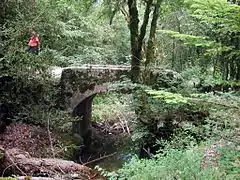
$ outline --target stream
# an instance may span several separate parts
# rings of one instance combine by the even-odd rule
[[[119,130],[109,128],[103,123],[94,123],[93,125],[92,146],[84,151],[79,162],[92,168],[96,166],[98,166],[108,171],[115,171],[121,168],[125,162],[129,161],[133,155],[134,153],[133,149],[130,149],[133,147],[133,143],[129,134],[129,133],[122,131],[124,130],[117,129]]]

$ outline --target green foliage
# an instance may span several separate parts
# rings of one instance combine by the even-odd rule
[[[63,131],[70,131],[72,119],[67,112],[55,109],[57,105],[58,91],[49,77],[48,70],[50,66],[58,66],[79,65],[88,63],[105,64],[128,64],[130,59],[129,36],[129,31],[125,21],[116,11],[123,11],[125,18],[129,18],[125,10],[125,1],[106,1],[98,4],[91,1],[47,0],[17,0],[13,1],[6,1],[0,4],[0,35],[0,52],[1,74],[15,77],[12,87],[1,94],[1,102],[7,102],[14,105],[15,111],[14,120],[43,125]],[[236,141],[237,128],[239,124],[239,97],[230,93],[214,95],[210,94],[201,95],[197,94],[187,98],[180,93],[184,91],[181,86],[182,78],[173,79],[173,73],[167,72],[165,77],[158,76],[155,81],[151,84],[153,88],[170,88],[157,91],[140,84],[133,84],[126,81],[118,86],[119,91],[130,93],[134,92],[134,96],[114,93],[99,95],[94,99],[93,120],[98,121],[117,119],[130,122],[133,127],[131,134],[136,147],[149,147],[153,158],[148,160],[135,157],[121,169],[117,172],[110,173],[98,168],[106,176],[111,179],[239,179],[239,145],[224,147],[219,150],[222,154],[219,158],[219,167],[200,167],[204,151],[198,146],[203,141],[215,139],[227,139],[231,141]],[[190,84],[199,83],[203,86],[227,85],[239,86],[237,74],[239,70],[239,28],[240,6],[231,4],[224,0],[207,0],[181,1],[175,0],[173,1],[164,1],[162,5],[160,21],[156,38],[156,60],[152,62],[152,66],[157,67],[164,65],[181,71],[188,67],[182,74],[185,79],[185,85],[190,89]],[[38,57],[25,52],[30,28],[36,29],[40,37],[42,49]],[[70,156],[76,148],[71,142],[64,155]],[[139,6],[139,14],[142,15],[145,4],[142,0]],[[211,115],[207,118],[206,111],[210,111]],[[161,153],[154,156],[160,149]],[[136,112],[134,116],[132,109]]]
[[[215,96],[209,94],[192,96],[192,99],[188,99],[189,101],[201,105],[203,109],[208,108],[212,115],[206,120],[204,126],[193,126],[189,124],[176,132],[172,138],[167,141],[160,141],[161,145],[165,147],[159,153],[151,159],[139,159],[135,157],[128,163],[125,164],[123,168],[115,172],[115,174],[111,179],[230,179],[239,179],[239,169],[240,165],[239,158],[239,142],[237,132],[238,134],[239,120],[239,108],[235,105],[239,104],[239,98],[229,94],[224,94],[220,96]],[[199,137],[203,137],[201,141],[203,140],[207,141],[199,144],[196,140],[196,135]],[[208,164],[205,167],[203,161],[209,161],[215,165]],[[208,147],[212,144],[214,144],[215,150]],[[118,175],[116,178],[116,172]]]
[[[131,112],[131,107],[130,107],[132,100],[132,99],[131,95],[122,94],[110,93],[112,92],[100,95],[96,95],[98,96],[94,98],[93,103],[93,121],[105,121],[105,122],[113,120],[114,121],[118,120],[123,121],[127,120],[129,117],[133,115],[133,112]]]
[[[74,119],[65,111],[61,111],[54,109],[49,109],[49,106],[48,106],[41,104],[37,105],[31,104],[32,105],[22,107],[20,112],[16,115],[15,116],[15,121],[20,122],[18,121],[32,124],[41,125],[46,126],[44,127],[50,126],[51,130],[52,128],[58,130],[59,130],[63,132],[70,132],[71,130],[71,123]]]
[[[52,66],[63,66],[84,64],[88,63],[105,64],[109,64],[128,63],[128,56],[129,52],[128,45],[128,30],[126,26],[122,25],[123,19],[119,18],[118,23],[111,26],[108,25],[103,17],[99,17],[100,6],[94,6],[93,1],[71,1],[59,0],[55,1],[49,0],[41,0],[37,1],[27,0],[25,1],[18,0],[14,1],[6,1],[0,5],[4,9],[0,13],[1,24],[0,33],[0,67],[1,71],[0,76],[13,76],[14,80],[9,87],[2,92],[0,101],[14,105],[14,116],[16,121],[20,121],[46,125],[50,123],[50,127],[62,127],[69,129],[69,116],[66,112],[53,109],[59,105],[56,103],[58,96],[58,90],[51,78],[49,72]],[[41,43],[41,52],[37,55],[29,54],[25,52],[30,34],[32,29],[38,33]]]
[[[183,103],[183,104],[187,103],[187,98],[184,98],[181,94],[177,94],[169,92],[164,91],[148,90],[146,92],[151,95],[154,97],[152,98],[158,98],[162,99],[168,104],[179,104]]]
[[[239,66],[239,11],[239,5],[233,4],[226,0],[216,0],[212,1],[204,0],[199,0],[189,1],[187,0],[183,3],[182,1],[178,2],[167,2],[163,3],[161,25],[159,28],[157,35],[159,51],[159,59],[155,61],[158,66],[163,64],[167,66],[175,69],[178,71],[194,66],[200,66],[205,71],[212,71],[209,69],[214,69],[212,75],[220,74],[223,80],[239,80],[239,71],[235,68]],[[176,6],[177,3],[180,6]]]
[[[211,25],[216,25],[214,31],[216,31],[227,34],[229,32],[239,32],[239,28],[240,24],[239,25],[240,9],[239,5],[231,4],[227,1],[223,0],[214,0],[210,1],[204,0],[205,1],[196,0],[190,1],[186,0],[186,1],[190,6],[190,7],[193,12],[193,16],[197,18],[203,22],[203,23],[207,23],[211,22],[210,26]]]
[[[159,70],[153,70],[149,72],[150,76],[148,80],[147,77],[145,81],[146,83],[146,84],[152,87],[153,89],[160,90],[163,88],[168,88],[169,92],[170,91],[176,92],[175,88],[180,88],[183,82],[183,80],[181,76],[178,72],[172,70],[166,69],[161,69]]]
[[[119,179],[125,179],[125,178],[133,180],[142,180],[149,179],[147,180],[164,179],[205,179],[217,179],[226,177],[221,170],[212,167],[206,168],[201,168],[201,161],[203,154],[202,152],[195,148],[189,150],[183,151],[173,149],[166,152],[167,153],[157,155],[156,159],[144,160],[132,159],[131,163],[124,165],[123,169],[119,170]]]
[[[118,179],[118,174],[115,172],[109,172],[102,168],[98,166],[95,166],[95,168],[98,172],[102,173],[100,174],[102,175],[107,178],[109,179],[107,180],[113,180]]]
[[[221,45],[216,42],[208,40],[210,38],[202,36],[197,36],[185,34],[181,34],[178,32],[167,30],[159,30],[160,33],[165,33],[171,36],[172,37],[182,40],[186,45],[191,45],[203,47],[219,46]]]
[[[165,33],[172,37],[180,40],[184,42],[185,45],[192,45],[197,47],[201,47],[206,49],[206,51],[205,55],[210,55],[214,56],[218,54],[219,52],[230,51],[234,48],[231,46],[226,46],[222,44],[215,41],[212,41],[209,37],[203,36],[197,36],[185,34],[181,34],[178,32],[167,30],[159,30],[160,33]]]
[[[208,49],[207,54],[215,58],[220,58],[216,60],[214,67],[218,63],[217,65],[221,65],[220,70],[224,78],[223,79],[227,80],[230,78],[227,76],[231,76],[230,79],[238,79],[238,72],[234,67],[233,69],[232,63],[240,60],[236,57],[239,55],[239,41],[238,37],[239,31],[239,26],[240,8],[238,5],[232,4],[224,0],[204,1],[194,0],[196,1],[186,1],[189,5],[192,16],[196,19],[200,21],[200,23],[206,25],[213,32],[204,32],[213,40],[219,42],[222,46],[216,46],[212,48]],[[230,75],[225,71],[231,71]],[[227,60],[227,64],[223,62]],[[232,56],[233,53],[237,56]],[[229,64],[231,67],[229,70]],[[223,56],[221,57],[218,56]]]
[[[18,178],[8,177],[0,177],[0,180],[16,180]]]
[[[201,166],[203,160],[204,152],[201,147],[195,147],[188,150],[182,151],[174,149],[169,150],[157,155],[154,159],[150,159],[148,160],[144,159],[132,158],[131,162],[124,165],[124,167],[117,172],[118,176],[116,178],[116,173],[112,175],[110,179],[128,179],[133,180],[137,179],[142,180],[149,179],[147,180],[164,179],[208,179],[212,180],[219,179],[239,179],[239,159],[236,153],[240,152],[235,148],[231,150],[227,148],[220,150],[221,155],[220,157],[219,166],[217,167],[210,166],[204,167]],[[234,159],[236,161],[231,161]]]
[[[18,70],[16,62],[23,66],[27,66],[31,64],[31,58],[24,58],[25,51],[31,28],[32,29],[36,30],[39,35],[41,42],[41,56],[35,57],[40,62],[50,61],[52,65],[64,65],[84,63],[98,63],[105,64],[107,63],[114,64],[119,62],[124,63],[128,63],[128,48],[127,43],[128,39],[127,32],[128,34],[127,28],[120,23],[110,26],[104,22],[104,19],[97,18],[99,9],[98,6],[90,8],[89,3],[83,2],[55,1],[57,2],[41,0],[35,2],[29,1],[19,1],[15,4],[10,2],[6,2],[3,7],[5,11],[10,11],[12,15],[6,16],[2,14],[4,20],[2,29],[0,29],[0,35],[3,40],[0,47],[2,47],[4,53],[0,53],[5,57],[2,59],[5,69],[10,67],[16,70]],[[22,63],[22,59],[28,59],[30,60]],[[87,13],[83,9],[88,7]],[[18,9],[19,5],[20,6],[25,8]],[[124,22],[120,18],[118,22]],[[50,56],[45,57],[48,53]]]
[[[169,148],[176,148],[183,149],[187,147],[191,147],[199,143],[207,138],[212,133],[209,129],[209,125],[205,119],[208,115],[208,112],[198,104],[194,103],[193,99],[184,97],[180,94],[168,92],[163,90],[159,91],[153,90],[143,90],[138,92],[135,96],[135,100],[134,104],[135,110],[137,114],[137,118],[133,120],[134,124],[134,127],[132,135],[132,140],[135,141],[138,146],[147,146],[154,149],[152,153],[157,150],[161,147],[169,146]]]
[[[228,147],[224,147],[220,149],[222,156],[220,156],[219,161],[220,165],[222,169],[225,169],[225,173],[231,177],[228,179],[238,179],[240,176],[240,155],[239,145],[237,146],[235,145],[234,147],[234,143],[229,143]]]

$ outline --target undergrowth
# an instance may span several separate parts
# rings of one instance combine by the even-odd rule
[[[122,180],[128,179],[131,180],[152,180],[163,179],[170,180],[174,179],[205,180],[231,179],[231,180],[239,178],[239,155],[237,155],[239,151],[230,147],[223,149],[219,149],[219,153],[225,154],[219,158],[219,166],[215,167],[211,166],[202,167],[202,163],[204,155],[204,148],[200,146],[196,146],[196,147],[182,151],[183,150],[172,149],[160,154],[156,155],[154,159],[139,159],[136,157],[132,159],[130,163],[125,164],[125,166],[116,173],[105,173],[110,179],[115,180],[115,179]]]
[[[131,95],[123,94],[119,94],[112,92],[108,92],[110,93],[101,94],[96,96],[93,101],[93,115],[92,120],[97,122],[108,121],[115,121],[124,120],[133,115],[133,112],[131,107],[131,103],[133,100]]]
[[[110,180],[123,180],[127,179],[131,180],[135,180],[180,179],[188,179],[211,180],[226,179],[231,180],[240,179],[240,155],[240,150],[239,129],[240,125],[239,116],[240,112],[239,105],[239,97],[231,93],[225,93],[217,95],[210,94],[198,94],[192,95],[187,99],[190,104],[198,104],[198,108],[205,109],[211,114],[204,120],[204,124],[200,127],[196,126],[187,126],[174,132],[171,138],[167,140],[162,140],[157,142],[164,148],[160,148],[158,152],[149,159],[140,159],[137,155],[133,156],[130,162],[126,162],[122,169],[112,172],[108,172],[98,167],[96,168],[99,170]],[[165,94],[161,92],[158,97],[162,98],[166,96],[170,97],[170,102],[174,101],[178,101],[180,96],[175,96],[171,94]],[[146,136],[150,136],[147,128],[146,128],[141,131],[141,139]],[[181,96],[180,100],[185,103],[186,101]],[[195,139],[199,137],[201,138],[199,140]],[[157,106],[160,106],[159,101]]]

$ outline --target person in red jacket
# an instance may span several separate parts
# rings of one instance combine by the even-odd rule
[[[38,54],[40,50],[40,40],[36,32],[34,31],[32,31],[31,34],[31,36],[28,42],[28,47],[27,52],[35,54]]]

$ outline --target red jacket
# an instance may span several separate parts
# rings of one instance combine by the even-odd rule
[[[33,47],[38,46],[39,48],[40,44],[40,41],[38,36],[32,36],[29,41],[28,44],[29,46]]]

